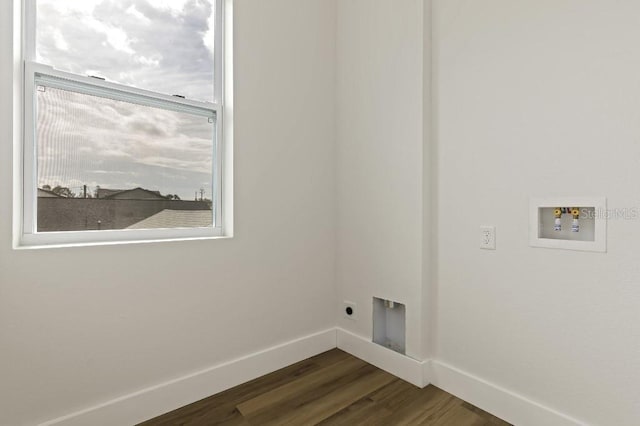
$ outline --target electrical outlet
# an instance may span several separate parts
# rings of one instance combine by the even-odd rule
[[[496,238],[495,231],[496,231],[494,226],[481,226],[480,229],[481,232],[480,237],[480,249],[495,250],[496,248]]]
[[[344,301],[343,304],[343,311],[344,317],[352,320],[356,320],[357,319],[357,315],[356,304],[352,302]]]

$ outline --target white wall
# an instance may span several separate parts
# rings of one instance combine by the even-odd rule
[[[0,200],[0,261],[0,424],[13,426],[47,420],[176,377],[295,338],[334,326],[334,283],[334,112],[335,2],[324,0],[272,0],[268,2],[236,0],[235,9],[235,238],[228,240],[18,251],[11,250],[12,173],[11,168],[11,1],[0,4],[0,139]]]
[[[535,2],[434,0],[433,64],[430,55],[429,1],[417,0],[305,0],[236,1],[235,237],[231,240],[30,251],[11,250],[11,204],[0,204],[0,424],[21,425],[49,419],[331,326],[337,316],[341,327],[370,339],[373,295],[407,304],[407,353],[418,359],[429,357],[591,424],[635,425],[640,417],[640,267],[640,221],[610,221],[607,254],[528,248],[528,196],[607,195],[610,208],[640,208],[635,181],[640,181],[640,49],[640,6],[636,1],[540,0]],[[0,142],[0,199],[11,200],[10,10],[6,1],[0,8]],[[497,225],[498,245],[495,252],[478,250],[478,233],[481,224]],[[358,303],[358,321],[343,320],[341,310],[344,299]],[[435,84],[428,86],[432,64]]]
[[[594,0],[483,1],[435,0],[436,102],[438,165],[439,274],[436,359],[594,425],[637,425],[640,418],[640,226],[639,220],[609,220],[607,254],[528,248],[528,196],[601,195],[608,197],[610,208],[638,208],[640,173],[640,3],[634,0],[610,2]],[[497,251],[479,251],[479,225],[497,225]]]
[[[337,49],[337,178],[338,212],[337,281],[339,296],[335,312],[339,314],[341,327],[368,339],[372,337],[372,296],[386,298],[406,304],[407,326],[407,355],[419,359],[424,357],[422,322],[422,226],[423,62],[423,0],[396,1],[390,0],[338,0]],[[345,319],[341,313],[343,299],[357,303],[357,321]]]

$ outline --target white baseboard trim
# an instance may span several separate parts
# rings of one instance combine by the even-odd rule
[[[433,384],[435,385],[432,375],[432,359],[428,359],[422,362],[422,375],[424,386],[428,386],[429,384]]]
[[[104,403],[42,423],[40,426],[91,426],[132,425],[181,407],[308,358],[336,347],[336,330],[332,328],[266,349],[222,364],[126,395]]]
[[[385,348],[357,335],[337,327],[337,347],[402,379],[417,386],[422,387],[432,384],[508,422],[518,426],[578,426],[587,424],[508,390],[437,360],[418,361]]]
[[[424,362],[416,360],[398,353],[374,343],[369,340],[340,328],[337,328],[337,347],[342,350],[390,373],[402,379],[419,387],[423,387],[429,384],[423,375],[423,366]]]
[[[520,395],[467,373],[445,363],[432,359],[428,367],[427,377],[429,377],[434,385],[508,422],[518,426],[577,426],[587,424]]]
[[[420,387],[432,384],[482,409],[518,426],[578,426],[587,424],[569,416],[440,361],[434,360],[418,361],[373,343],[369,340],[340,328],[333,328],[297,339],[154,386],[45,422],[38,426],[91,426],[132,425],[181,407],[337,347],[408,382]]]

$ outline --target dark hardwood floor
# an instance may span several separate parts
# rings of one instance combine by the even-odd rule
[[[437,425],[466,426],[509,425],[503,421],[433,386],[420,389],[342,351],[336,349],[311,358],[140,424],[140,426],[209,425]]]

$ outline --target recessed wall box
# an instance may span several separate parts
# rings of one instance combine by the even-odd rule
[[[608,214],[605,197],[550,197],[548,198],[530,198],[530,222],[529,226],[530,246],[535,247],[552,248],[585,251],[606,252],[606,235]]]
[[[405,355],[406,329],[406,309],[404,304],[392,301],[374,297],[373,300],[373,342]]]

